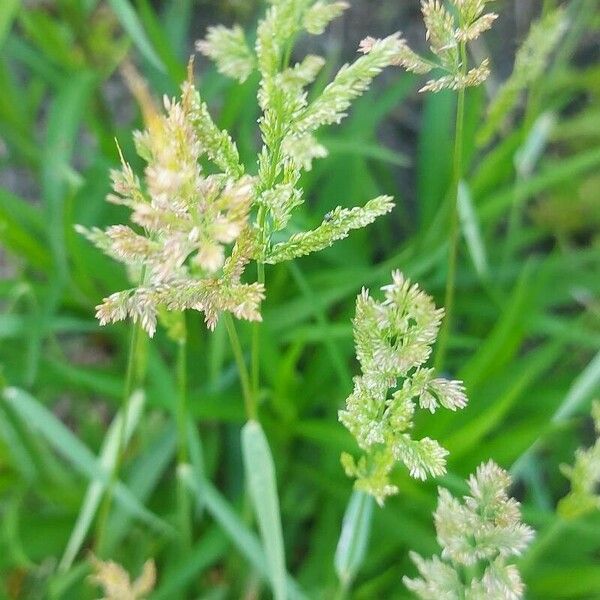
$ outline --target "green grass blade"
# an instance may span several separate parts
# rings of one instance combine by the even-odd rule
[[[489,276],[489,269],[486,251],[481,234],[480,227],[476,212],[474,207],[470,190],[466,182],[461,181],[459,188],[458,201],[458,208],[462,232],[464,237],[476,271],[480,278],[486,280]]]
[[[143,504],[149,497],[165,476],[175,456],[176,448],[176,429],[173,423],[166,425],[161,435],[149,445],[149,446],[133,463],[126,481],[126,485]],[[106,535],[104,537],[104,547],[108,555],[113,552],[127,532],[129,526],[132,519],[131,513],[120,506],[116,506],[109,519]]]
[[[253,532],[246,526],[227,501],[207,479],[196,479],[192,469],[188,464],[179,470],[179,475],[183,480],[199,502],[203,504],[208,512],[226,533],[238,550],[262,578],[269,579],[269,574],[265,554],[259,541]],[[301,592],[297,583],[288,575],[286,585],[288,597],[292,600],[307,600],[305,595]]]
[[[346,589],[350,586],[364,560],[367,549],[371,526],[371,521],[373,509],[373,498],[363,492],[354,490],[352,494],[344,515],[342,527],[335,554],[334,563],[335,569],[342,586]]]
[[[467,389],[471,389],[480,384],[482,380],[500,368],[513,356],[520,344],[524,335],[524,322],[530,315],[530,311],[526,310],[527,304],[530,300],[530,292],[532,269],[533,263],[527,263],[514,290],[493,330],[470,361],[466,363],[461,372],[461,377],[465,382]]]
[[[591,398],[592,394],[596,393],[600,384],[600,351],[595,356],[572,384],[567,395],[553,416],[552,421],[556,423],[563,421],[577,413]]]
[[[241,435],[243,458],[248,485],[259,527],[267,561],[267,566],[275,600],[286,600],[286,575],[284,549],[279,503],[277,490],[275,468],[267,439],[262,428],[258,422],[251,420],[243,427]]]
[[[165,66],[152,46],[141,24],[135,11],[128,0],[109,0],[109,3],[126,32],[130,35],[134,43],[143,56],[148,60],[148,62],[161,71],[165,72]]]
[[[21,0],[4,0],[0,6],[0,47],[2,47],[3,43],[11,28],[21,4]]]
[[[55,99],[49,110],[48,123],[43,152],[42,165],[43,194],[45,206],[48,238],[58,274],[63,281],[68,271],[68,259],[66,241],[65,197],[67,193],[67,181],[70,170],[70,163],[76,144],[76,137],[86,113],[85,108],[92,91],[96,77],[94,73],[89,71],[81,71],[67,81]]]
[[[113,420],[104,440],[99,458],[99,463],[103,470],[108,473],[112,472],[118,459],[118,449],[120,444],[121,430],[124,425],[126,429],[122,434],[126,444],[131,437],[140,419],[144,403],[144,391],[138,390],[133,395],[130,401],[126,405],[128,409],[127,414],[120,412]],[[89,485],[77,519],[58,569],[64,571],[70,568],[84,541],[101,501],[105,486],[101,481],[95,480]]]
[[[200,539],[172,572],[166,575],[159,588],[151,595],[150,600],[170,600],[179,596],[185,588],[189,586],[202,571],[209,567],[225,554],[227,547],[227,542],[222,533],[214,524],[209,530],[203,533]]]
[[[98,462],[92,452],[61,422],[47,409],[25,391],[10,387],[3,391],[2,397],[20,417],[41,434],[52,447],[67,460],[83,475],[92,481],[97,480],[107,485],[109,481],[109,475]],[[120,482],[114,488],[115,499],[130,513],[160,533],[173,533],[172,527],[143,506],[127,487]]]
[[[0,440],[3,440],[5,445],[8,450],[16,468],[25,481],[32,482],[37,477],[37,469],[35,463],[28,450],[24,442],[19,435],[17,431],[9,420],[8,415],[4,412],[4,408],[0,406]]]

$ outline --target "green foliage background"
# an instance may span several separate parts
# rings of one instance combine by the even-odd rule
[[[130,130],[143,126],[137,106],[119,72],[126,60],[136,62],[153,96],[176,95],[194,39],[209,23],[238,21],[250,28],[260,10],[254,2],[86,0],[31,1],[3,0],[0,6],[0,362],[4,384],[24,389],[35,399],[27,417],[5,398],[0,404],[0,598],[95,598],[84,551],[67,573],[56,571],[89,483],[96,475],[88,450],[97,455],[113,415],[120,406],[127,355],[127,326],[98,327],[93,308],[107,294],[124,286],[125,272],[73,232],[74,223],[101,226],[123,221],[121,209],[105,203],[110,169],[118,165],[115,137],[130,160],[134,155]],[[486,88],[468,92],[465,154],[468,212],[463,221],[453,332],[446,373],[464,380],[471,402],[464,412],[428,417],[426,433],[450,449],[449,472],[442,484],[461,494],[462,479],[490,457],[509,470],[521,458],[513,492],[523,503],[524,519],[539,531],[534,556],[523,567],[529,598],[600,598],[600,515],[596,513],[559,527],[554,505],[569,490],[558,464],[571,462],[575,448],[592,443],[589,403],[600,394],[600,66],[598,62],[599,11],[596,0],[566,2],[574,19],[545,76],[533,85],[518,116],[491,147],[478,148],[475,135],[485,118]],[[310,598],[332,598],[337,585],[333,559],[352,485],[340,468],[339,453],[356,449],[336,417],[357,372],[350,321],[359,289],[384,285],[392,269],[400,269],[442,303],[448,242],[447,217],[442,210],[452,164],[454,96],[448,93],[417,96],[418,78],[389,69],[357,104],[341,127],[319,136],[331,153],[302,180],[309,200],[297,223],[308,229],[336,205],[349,206],[383,193],[396,196],[395,212],[317,256],[269,268],[261,338],[262,420],[275,458],[288,568]],[[270,597],[244,549],[243,524],[252,527],[238,437],[245,415],[236,371],[223,326],[210,335],[195,313],[189,316],[189,400],[201,440],[205,475],[223,495],[212,497],[237,514],[229,530],[216,523],[208,510],[197,511],[191,549],[184,550],[170,537],[129,516],[117,503],[104,534],[106,554],[136,574],[147,557],[155,557],[159,576],[154,598],[213,598]],[[164,521],[175,523],[175,345],[161,332],[147,346],[147,402],[123,462],[123,481],[142,504]],[[374,512],[370,543],[351,598],[408,598],[400,576],[415,573],[406,551],[429,555],[437,549],[431,515],[436,503],[436,483],[420,484],[399,469],[395,479],[402,493]],[[256,78],[240,86],[216,74],[204,59],[197,59],[200,89],[221,125],[234,135],[244,161],[251,165],[257,151]],[[328,52],[328,75],[353,52],[360,37],[405,29],[410,37],[419,5],[386,2],[355,2],[344,21],[312,43]],[[497,78],[510,72],[514,50],[542,2],[496,2],[501,18],[497,33],[486,36]],[[67,426],[47,438],[38,434],[42,405]],[[521,208],[524,223],[508,244],[505,226],[513,203]],[[528,151],[540,142],[544,149],[531,170],[518,169]],[[547,138],[540,139],[539,118],[550,113],[557,119]],[[248,347],[250,328],[241,323],[242,342]]]

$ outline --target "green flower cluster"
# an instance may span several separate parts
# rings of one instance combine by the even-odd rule
[[[533,530],[521,522],[519,503],[507,495],[511,480],[509,474],[493,462],[493,460],[479,466],[474,474],[467,481],[470,493],[462,502],[452,496],[446,489],[440,488],[438,504],[434,517],[438,541],[442,549],[441,555],[426,559],[413,552],[411,557],[422,577],[415,579],[404,577],[403,581],[407,587],[423,600],[518,600],[523,597],[524,587],[518,569],[507,561],[508,557],[521,555],[534,536]]]
[[[340,411],[339,418],[356,439],[364,453],[357,462],[348,454],[342,454],[342,463],[348,475],[356,478],[356,488],[369,493],[381,504],[387,496],[397,493],[397,487],[390,482],[389,475],[397,462],[405,463],[412,477],[425,480],[428,476],[441,476],[444,472],[447,452],[438,442],[427,437],[419,440],[413,439],[410,434],[417,406],[433,413],[439,407],[455,410],[466,407],[467,399],[461,382],[435,377],[434,370],[425,366],[431,354],[443,314],[443,309],[436,309],[432,299],[399,272],[393,272],[391,284],[383,287],[384,301],[376,302],[365,289],[357,298],[355,318],[353,322],[356,354],[361,366],[362,374],[354,379],[354,390],[347,400],[345,410]]]

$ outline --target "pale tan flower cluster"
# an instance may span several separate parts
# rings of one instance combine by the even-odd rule
[[[146,131],[135,133],[137,153],[147,162],[142,183],[123,159],[121,170],[113,172],[113,192],[107,200],[130,208],[133,227],[118,224],[105,230],[77,228],[110,256],[124,263],[141,274],[142,280],[137,287],[113,294],[96,308],[101,325],[130,317],[153,336],[160,309],[175,310],[193,309],[203,311],[209,328],[214,328],[220,311],[227,311],[242,319],[260,320],[259,304],[264,295],[261,284],[245,284],[239,280],[254,251],[248,218],[252,200],[253,179],[243,174],[235,147],[228,135],[215,128],[190,79],[183,86],[181,100],[164,99],[165,114],[153,120]],[[225,171],[208,175],[203,172],[199,161],[205,155]]]
[[[409,48],[405,40],[397,34],[398,48],[393,64],[401,66],[407,70],[419,74],[428,73],[437,68],[444,72],[441,76],[430,79],[420,90],[436,92],[446,89],[457,90],[480,85],[490,75],[489,59],[484,59],[480,64],[473,67],[469,67],[466,44],[476,39],[484,32],[490,29],[497,17],[496,13],[485,13],[486,5],[490,0],[451,0],[452,10],[447,9],[440,0],[422,0],[421,5],[427,38],[433,55],[430,59],[421,56]],[[377,41],[373,38],[367,38],[361,43],[360,50],[364,53],[370,53]]]
[[[92,555],[90,559],[94,573],[90,576],[90,580],[94,583],[103,588],[104,596],[99,600],[143,600],[149,596],[155,586],[156,580],[156,568],[153,560],[149,560],[144,564],[141,575],[132,582],[128,573],[122,566],[113,561],[102,561]]]

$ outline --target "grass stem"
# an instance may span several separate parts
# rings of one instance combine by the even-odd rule
[[[188,442],[189,414],[187,404],[187,338],[184,325],[184,334],[178,344],[177,363],[177,379],[178,395],[176,407],[176,417],[178,437],[178,446],[177,455],[178,469],[188,463],[188,453],[187,448]],[[183,481],[178,478],[177,489],[177,500],[179,524],[183,549],[191,548],[192,536],[191,505],[189,493]],[[182,317],[185,319],[185,312]]]
[[[450,240],[446,283],[444,303],[445,315],[440,332],[435,360],[435,366],[438,371],[443,368],[452,326],[454,295],[455,297],[458,246],[460,234],[459,227],[458,202],[459,187],[462,178],[463,160],[464,117],[465,109],[465,91],[462,87],[458,92],[455,126],[453,169],[452,186],[450,200]],[[466,71],[467,61],[466,45],[463,41],[460,46],[461,68],[463,75]]]
[[[239,338],[231,315],[227,313],[224,318],[232,349],[237,366],[242,388],[247,418],[257,420],[257,405],[252,390],[250,378],[243,354]]]
[[[96,529],[95,546],[96,555],[101,553],[108,519],[110,512],[115,483],[117,483],[125,449],[125,439],[128,426],[127,417],[130,411],[130,404],[134,389],[139,385],[143,370],[138,361],[144,356],[143,345],[146,341],[139,324],[133,324],[131,330],[129,344],[126,374],[123,395],[123,401],[122,418],[120,422],[116,459],[109,480],[99,513]]]

